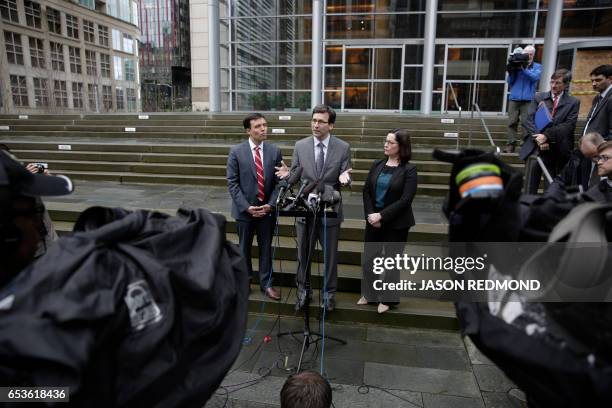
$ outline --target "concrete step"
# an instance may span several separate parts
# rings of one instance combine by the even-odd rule
[[[400,327],[412,327],[445,330],[460,330],[453,303],[428,299],[402,298],[400,304],[383,314],[378,314],[374,305],[355,305],[360,295],[352,292],[338,291],[336,295],[336,310],[326,314],[325,320],[329,322],[352,322],[378,324]],[[251,285],[251,294],[249,298],[249,311],[253,313],[260,313],[273,315],[294,316],[295,290],[293,286],[277,287],[281,291],[282,299],[278,301],[274,301],[262,295],[259,289],[259,285]],[[317,326],[322,313],[319,291],[313,291],[313,297],[310,308],[311,326]],[[299,324],[295,329],[300,330]]]

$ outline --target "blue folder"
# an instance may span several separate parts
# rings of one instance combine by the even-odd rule
[[[552,122],[552,116],[548,109],[544,103],[540,103],[540,104],[535,114],[534,120],[537,130],[541,132],[543,130]]]

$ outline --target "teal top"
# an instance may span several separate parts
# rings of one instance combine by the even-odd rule
[[[376,198],[375,203],[375,207],[380,209],[384,208],[384,199],[388,189],[393,172],[398,168],[385,165],[382,170],[378,177],[376,184],[376,192],[375,196]]]

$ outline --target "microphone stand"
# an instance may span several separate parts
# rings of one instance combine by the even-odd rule
[[[300,372],[305,352],[311,344],[319,341],[324,338],[335,341],[343,345],[348,344],[345,340],[327,335],[323,336],[321,333],[310,330],[310,298],[309,294],[310,290],[311,270],[311,266],[312,258],[316,244],[317,220],[323,216],[318,204],[311,214],[310,211],[305,214],[305,229],[307,234],[309,234],[308,243],[308,256],[306,262],[306,295],[304,307],[304,327],[302,331],[297,330],[277,333],[278,338],[289,335],[302,334],[303,336],[302,345],[297,368],[296,373]],[[304,214],[300,215],[295,211],[280,211],[278,215],[291,216],[304,216]],[[310,336],[315,336],[316,340],[312,341]],[[323,250],[324,254],[326,249],[324,246]]]

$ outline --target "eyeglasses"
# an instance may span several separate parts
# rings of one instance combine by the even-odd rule
[[[311,120],[312,125],[325,125],[329,123],[330,122],[320,120],[316,120],[315,119]]]
[[[398,144],[398,142],[393,141],[385,140],[384,144],[386,145],[387,144],[392,144],[390,145]]]
[[[595,157],[596,161],[597,162],[601,161],[605,162],[611,158],[612,158],[612,156],[606,155],[600,155]]]

